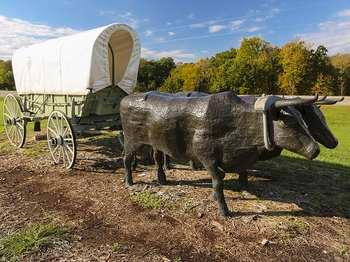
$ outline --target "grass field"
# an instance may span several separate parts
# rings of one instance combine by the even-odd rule
[[[319,161],[341,165],[345,166],[350,167],[350,106],[329,106],[327,107],[323,107],[322,110],[332,131],[339,140],[339,144],[336,149],[330,150],[322,146],[321,147],[321,152],[317,159]],[[0,97],[0,132],[4,131],[3,130],[3,112],[2,114],[3,106],[3,97]],[[285,151],[284,150],[283,155],[293,157],[300,157],[292,153]],[[33,127],[32,122],[28,127],[27,131],[30,135]]]

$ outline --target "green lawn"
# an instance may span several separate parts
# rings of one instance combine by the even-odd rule
[[[345,166],[350,167],[350,106],[326,106],[321,108],[326,118],[328,124],[330,128],[333,133],[337,138],[339,142],[338,146],[334,149],[328,149],[321,145],[321,151],[320,155],[316,159],[316,160],[329,163],[337,164]],[[282,155],[302,158],[302,157],[290,152],[284,151]]]
[[[330,163],[337,164],[345,166],[350,167],[350,106],[326,106],[322,108],[328,123],[331,129],[339,141],[339,146],[335,149],[328,149],[321,146],[321,153],[318,157],[317,160]],[[0,97],[0,132],[4,131],[3,130],[3,97]],[[300,157],[290,152],[284,151],[283,155],[287,156]],[[31,123],[28,127],[30,133],[31,133],[33,126]]]

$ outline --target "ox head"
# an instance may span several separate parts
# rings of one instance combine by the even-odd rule
[[[317,94],[314,98],[308,99],[296,98],[290,99],[286,99],[276,96],[261,96],[255,103],[255,109],[262,112],[263,116],[263,124],[264,142],[266,150],[273,150],[277,146],[304,156],[309,159],[315,158],[319,153],[319,147],[309,130],[300,112],[296,108],[296,106],[311,105],[318,100]]]
[[[304,120],[307,125],[310,132],[316,141],[328,148],[335,148],[339,142],[336,138],[332,133],[327,124],[324,116],[322,112],[319,107],[322,105],[329,105],[334,104],[343,100],[345,98],[337,99],[326,99],[326,96],[313,103],[314,104],[300,105],[296,106],[296,109],[301,113]]]

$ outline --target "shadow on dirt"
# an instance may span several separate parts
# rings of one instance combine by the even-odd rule
[[[298,215],[328,217],[337,216],[350,218],[350,168],[344,166],[316,161],[311,161],[295,158],[282,156],[272,160],[258,163],[254,166],[255,170],[249,170],[250,178],[248,188],[245,190],[254,195],[259,199],[276,201],[297,204],[304,211],[297,212],[293,211],[271,212],[266,212],[263,214],[276,216],[283,215]],[[189,180],[175,181],[168,181],[173,185],[187,185],[191,186],[211,188],[211,179]],[[238,179],[234,179],[227,175],[225,181],[225,190],[240,191],[241,189],[238,182]]]
[[[299,158],[281,156],[273,160],[258,162],[249,173],[249,185],[246,191],[254,195],[259,199],[277,201],[297,204],[304,211],[297,212],[293,211],[279,212],[265,212],[266,215],[307,215],[328,217],[337,216],[350,218],[350,168],[345,166],[317,161],[318,160],[310,161]],[[102,139],[87,141],[86,146],[92,145],[97,148],[100,156],[94,159],[92,165],[94,169],[114,171],[119,168],[123,168],[122,155],[122,149],[120,144],[116,138],[107,137]],[[190,176],[187,180],[168,180],[169,185],[185,185],[199,187],[211,188],[211,178],[192,180]],[[225,190],[239,191],[241,190],[237,179],[232,177],[228,174],[225,180]],[[144,160],[149,161],[150,154],[149,148],[145,148],[138,155],[139,162],[145,165]]]

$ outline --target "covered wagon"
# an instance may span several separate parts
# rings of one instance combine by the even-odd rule
[[[4,101],[4,126],[9,142],[16,147],[21,147],[25,144],[27,122],[35,122],[34,129],[40,129],[40,121],[47,118],[47,137],[48,145],[53,161],[67,168],[71,168],[74,164],[77,150],[76,135],[107,129],[120,127],[119,104],[122,98],[133,91],[136,84],[140,57],[140,42],[134,30],[129,26],[122,24],[113,24],[68,36],[50,40],[17,50],[14,54],[12,60],[16,88],[18,96],[8,95]]]

